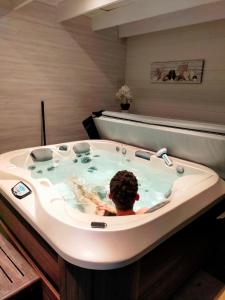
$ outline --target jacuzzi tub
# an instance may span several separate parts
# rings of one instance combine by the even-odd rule
[[[40,234],[56,251],[59,255],[72,264],[89,269],[110,269],[122,267],[136,260],[155,247],[161,242],[208,208],[225,192],[224,183],[215,172],[206,167],[172,157],[173,166],[168,167],[162,159],[156,157],[152,151],[150,161],[135,156],[135,152],[140,149],[131,146],[110,141],[98,140],[83,141],[90,144],[90,153],[85,153],[79,156],[74,153],[73,146],[81,142],[66,143],[68,149],[64,151],[59,150],[59,145],[48,146],[53,150],[53,159],[43,163],[34,163],[30,155],[31,151],[36,148],[24,149],[5,153],[0,156],[0,192],[10,203]],[[124,169],[133,171],[139,182],[139,192],[143,201],[136,204],[136,209],[142,206],[152,208],[150,212],[145,214],[119,217],[108,217],[95,215],[93,207],[90,209],[77,205],[72,192],[67,190],[68,179],[75,176],[90,188],[101,185],[105,188],[105,194],[107,194],[109,181],[116,171]],[[12,193],[12,188],[20,181],[24,182],[31,190],[31,194],[22,199],[16,198]],[[91,222],[99,222],[105,224],[105,228],[92,228]],[[182,174],[177,172],[178,165],[185,170]]]

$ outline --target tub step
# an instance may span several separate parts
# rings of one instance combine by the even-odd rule
[[[13,299],[25,299],[24,297],[28,296],[32,299],[38,299],[37,296],[38,295],[37,288],[39,289],[39,277],[28,263],[3,236],[0,232],[0,300],[9,299],[13,296]]]

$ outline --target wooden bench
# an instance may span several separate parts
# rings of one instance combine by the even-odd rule
[[[28,263],[5,238],[0,232],[0,299],[34,299],[41,299],[41,289],[39,277]]]

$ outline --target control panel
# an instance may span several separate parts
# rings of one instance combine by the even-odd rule
[[[21,199],[27,196],[32,193],[31,189],[24,183],[21,181],[17,183],[11,190],[14,196],[18,198],[19,199]]]

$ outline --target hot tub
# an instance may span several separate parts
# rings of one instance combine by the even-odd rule
[[[47,146],[52,150],[53,158],[42,162],[32,160],[31,152],[37,148],[24,149],[5,153],[0,156],[0,192],[9,202],[54,249],[59,255],[72,264],[89,269],[114,269],[130,264],[145,254],[207,209],[225,192],[224,183],[215,172],[204,166],[171,157],[173,165],[168,167],[162,159],[157,157],[153,152],[117,142],[102,140],[87,140],[58,145]],[[95,214],[95,205],[79,199],[74,191],[73,182],[74,178],[90,192],[98,194],[104,202],[110,203],[108,196],[110,178],[119,170],[128,170],[133,172],[138,178],[140,199],[135,205],[136,210],[141,207],[148,207],[150,212],[140,215],[113,217],[99,216]],[[21,199],[12,194],[12,188],[19,182],[23,182],[31,191],[25,197]],[[82,143],[89,143],[90,150],[79,153],[74,153],[74,147]],[[150,160],[136,156],[137,151],[147,151],[150,156]]]

